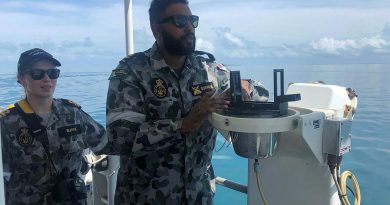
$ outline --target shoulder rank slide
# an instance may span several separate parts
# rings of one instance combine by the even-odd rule
[[[11,111],[14,111],[15,105],[13,104],[11,104],[7,106],[7,108],[0,107],[0,118],[7,116],[10,112],[11,114]]]
[[[73,101],[66,99],[61,99],[62,102],[66,105],[67,105],[78,108],[79,109],[81,109],[81,106]]]
[[[5,109],[1,108],[0,113],[0,118],[4,117],[11,111],[9,109]]]
[[[111,74],[109,78],[109,80],[114,79],[122,79],[128,76],[129,74],[129,73],[128,69],[122,68],[116,68],[118,69],[114,69]]]

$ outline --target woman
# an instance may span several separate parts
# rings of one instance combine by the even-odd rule
[[[104,128],[87,114],[76,104],[71,101],[63,99],[54,99],[53,95],[60,72],[57,67],[62,65],[52,55],[41,49],[35,48],[21,54],[18,64],[17,82],[22,85],[27,96],[0,114],[2,144],[3,164],[5,176],[10,176],[5,179],[5,188],[6,204],[86,204],[86,193],[84,182],[78,177],[82,164],[82,153],[84,149],[89,148],[95,152],[99,151],[107,142]]]

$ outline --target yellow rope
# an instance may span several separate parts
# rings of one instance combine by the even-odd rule
[[[258,190],[260,194],[262,201],[264,205],[268,205],[268,203],[265,198],[264,194],[261,187],[262,187],[260,181],[260,176],[257,172],[256,175],[256,177]]]
[[[347,183],[347,178],[351,179],[353,185],[355,198],[355,205],[360,205],[361,200],[361,196],[360,189],[357,179],[353,174],[352,172],[348,171],[344,171],[341,175],[340,182],[340,186],[342,194],[342,196],[347,203],[350,204],[348,200],[348,198],[346,194],[347,190],[346,191],[347,187],[346,181]]]

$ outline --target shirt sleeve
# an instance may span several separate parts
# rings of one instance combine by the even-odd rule
[[[11,170],[10,165],[12,161],[11,158],[9,147],[9,142],[8,138],[9,136],[6,132],[5,126],[4,125],[2,121],[0,121],[1,131],[1,142],[2,154],[2,158],[3,172],[4,180],[8,181],[10,179],[12,171]]]
[[[106,127],[109,144],[105,151],[107,155],[110,154],[140,156],[146,155],[151,152],[171,146],[177,143],[180,138],[173,136],[180,136],[181,119],[169,119],[147,120],[146,116],[144,94],[145,90],[140,83],[140,79],[133,73],[129,73],[128,69],[124,66],[120,66],[112,72],[122,73],[122,76],[116,77],[111,74],[107,98],[107,125]]]
[[[97,122],[88,114],[82,110],[79,111],[81,111],[81,115],[83,119],[83,125],[85,128],[85,132],[83,136],[83,140],[89,149],[95,154],[99,154],[106,145],[108,140],[107,139],[106,132],[103,126]]]

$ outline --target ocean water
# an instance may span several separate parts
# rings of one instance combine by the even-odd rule
[[[362,196],[362,205],[390,205],[390,86],[386,83],[390,83],[390,65],[305,65],[303,66],[233,66],[230,70],[240,70],[242,78],[250,78],[260,80],[268,89],[273,90],[273,69],[284,69],[285,82],[286,86],[290,82],[306,82],[316,80],[321,80],[327,83],[354,88],[358,95],[358,108],[352,126],[352,151],[343,157],[342,170],[351,170],[358,179]],[[62,73],[58,81],[55,96],[70,99],[81,105],[83,109],[96,119],[99,123],[105,124],[105,105],[108,82],[110,71],[99,73]],[[223,137],[218,137],[213,160],[214,168],[217,175],[242,184],[247,184],[247,160],[234,154],[232,146],[224,142]],[[0,77],[0,106],[4,107],[20,99],[23,95],[23,90],[17,82],[13,73],[2,73]],[[223,187],[218,186],[214,204],[246,204],[246,195]]]

